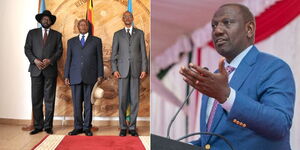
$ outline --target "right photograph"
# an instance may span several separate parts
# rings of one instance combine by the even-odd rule
[[[298,115],[300,111],[300,103],[298,99],[300,76],[299,60],[300,34],[300,1],[296,0],[190,0],[183,1],[178,0],[151,0],[151,71],[150,75],[151,83],[151,150],[182,150],[186,149],[221,150],[283,150],[300,149],[300,119]]]

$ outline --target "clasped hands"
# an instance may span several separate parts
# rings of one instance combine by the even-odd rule
[[[220,60],[219,65],[219,71],[218,73],[214,73],[210,72],[206,69],[202,68],[191,63],[189,64],[189,68],[185,67],[181,67],[180,71],[179,71],[182,76],[183,76],[183,80],[200,92],[219,101],[219,103],[223,104],[226,101],[230,94],[230,88],[228,82],[228,74],[224,66],[224,58]]]
[[[42,70],[49,66],[51,62],[50,63],[50,59],[43,59],[42,61],[38,59],[35,59],[34,62],[40,71],[41,70]]]

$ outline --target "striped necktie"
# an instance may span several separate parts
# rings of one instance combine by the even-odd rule
[[[207,131],[210,131],[214,116],[216,112],[217,108],[217,107],[219,103],[217,100],[214,100],[213,106],[208,119],[207,126]],[[229,76],[235,69],[235,67],[229,66],[228,66],[225,68]]]

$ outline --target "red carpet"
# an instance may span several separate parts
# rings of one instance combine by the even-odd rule
[[[111,136],[90,136],[92,137],[85,136],[61,136],[61,140],[57,146],[49,146],[52,144],[45,144],[50,147],[49,148],[49,149],[62,150],[145,150],[145,148],[139,137],[125,136],[127,137]],[[47,136],[45,141],[45,138],[37,145],[32,149],[38,148],[41,143],[45,143],[48,137]],[[47,142],[54,143],[56,142],[51,140]]]

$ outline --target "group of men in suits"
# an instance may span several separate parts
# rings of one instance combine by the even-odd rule
[[[254,16],[246,6],[239,4],[224,4],[215,13],[211,21],[212,31],[212,39],[217,52],[224,57],[219,63],[219,69],[213,73],[206,70],[193,64],[189,64],[189,67],[182,67],[180,72],[187,83],[203,94],[201,105],[200,124],[200,132],[212,132],[223,136],[231,143],[233,148],[239,150],[290,150],[290,130],[292,123],[295,99],[295,84],[292,72],[289,66],[282,60],[274,56],[259,51],[254,45],[256,24]],[[213,150],[227,150],[231,149],[221,138],[209,135],[203,135],[197,140],[190,143],[204,147],[209,147]]]
[[[25,45],[25,53],[30,63],[29,71],[31,76],[32,86],[32,102],[34,125],[34,130],[30,132],[31,135],[36,134],[44,130],[49,134],[53,134],[53,121],[55,101],[57,70],[57,62],[63,52],[62,41],[62,34],[50,28],[56,22],[56,16],[52,15],[50,11],[46,10],[44,12],[36,15],[36,19],[42,26],[41,28],[31,29],[28,33]],[[67,45],[67,56],[64,71],[65,85],[71,86],[74,116],[74,129],[67,135],[77,135],[83,133],[88,136],[94,135],[91,130],[92,114],[91,94],[94,85],[97,81],[101,83],[104,79],[103,59],[102,48],[102,43],[101,39],[88,33],[89,29],[89,22],[82,18],[77,25],[78,30],[80,34],[68,40]],[[136,120],[138,111],[139,95],[139,91],[140,79],[146,78],[147,66],[147,60],[144,37],[143,31],[132,26],[133,16],[131,12],[126,11],[123,15],[123,20],[125,28],[118,31],[114,34],[112,53],[111,59],[113,74],[119,81],[119,108],[120,136],[126,136],[127,128],[132,136],[138,136],[136,129]],[[125,119],[126,113],[126,109],[129,103],[131,107],[131,122],[127,125]],[[45,105],[46,112],[44,117],[43,110],[43,101]],[[84,114],[83,111],[83,104],[84,106]]]

